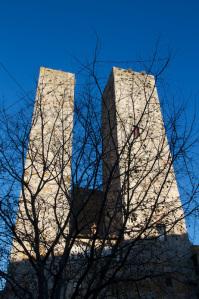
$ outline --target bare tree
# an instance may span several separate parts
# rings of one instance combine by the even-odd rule
[[[179,119],[177,111],[169,119],[164,127],[156,87],[160,75],[167,65],[167,60],[155,75],[114,68],[104,91],[96,71],[97,61],[96,56],[91,64],[81,66],[88,76],[87,84],[78,90],[77,101],[73,104],[74,75],[45,69],[41,70],[31,125],[25,109],[13,118],[2,111],[0,154],[0,178],[2,183],[0,209],[1,241],[1,254],[4,266],[11,252],[10,263],[7,271],[1,270],[1,277],[6,281],[5,298],[153,298],[160,298],[165,295],[177,298],[185,294],[194,297],[194,287],[189,283],[194,283],[193,268],[191,264],[191,247],[187,235],[185,219],[196,207],[193,203],[197,198],[198,186],[197,182],[192,185],[192,189],[180,202],[174,169],[174,163],[182,174],[183,163],[188,168],[187,153],[195,141],[192,136],[193,129],[191,125],[179,133],[177,129]],[[167,132],[168,140],[165,133],[165,127]]]

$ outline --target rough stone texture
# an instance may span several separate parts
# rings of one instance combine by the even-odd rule
[[[123,246],[128,248],[128,243],[137,238],[144,241],[139,241],[133,246],[126,264],[126,270],[122,274],[122,278],[126,277],[127,281],[132,277],[132,281],[136,278],[140,281],[139,286],[141,298],[187,298],[191,296],[195,298],[194,288],[188,281],[194,281],[194,273],[191,261],[191,245],[188,239],[183,210],[179,194],[173,166],[173,162],[165,131],[154,77],[143,73],[139,73],[114,67],[103,95],[102,116],[103,151],[104,155],[103,166],[103,180],[104,192],[108,192],[107,209],[116,221],[112,221],[112,234],[117,234],[124,225],[125,227]],[[117,298],[137,298],[136,291],[136,286],[132,287],[126,282],[115,288],[115,292],[121,295]],[[172,287],[165,286],[165,280],[172,283]],[[110,224],[110,218],[106,217],[106,223]],[[140,279],[148,275],[148,279]],[[122,295],[122,289],[126,295]]]
[[[60,299],[70,298],[78,281],[89,262],[92,237],[96,229],[91,225],[96,222],[100,208],[99,199],[105,201],[107,195],[107,205],[102,218],[105,224],[100,223],[101,235],[97,236],[94,253],[98,259],[92,270],[82,284],[77,298],[82,298],[86,291],[93,273],[96,275],[94,287],[103,264],[111,252],[111,248],[116,243],[117,235],[124,223],[125,218],[128,218],[124,235],[116,254],[111,260],[111,267],[106,276],[111,275],[129,249],[133,241],[139,234],[152,214],[150,225],[130,250],[130,254],[116,275],[120,282],[111,284],[96,298],[180,298],[195,298],[195,289],[188,285],[187,275],[192,281],[191,249],[187,236],[183,211],[179,197],[175,176],[171,161],[172,158],[165,133],[154,77],[148,75],[118,68],[113,68],[112,74],[105,90],[102,101],[103,167],[103,173],[104,191],[79,189],[73,193],[77,201],[73,203],[72,210],[73,218],[68,221],[65,229],[66,235],[70,224],[75,233],[78,229],[82,232],[71,249],[68,263],[64,271],[63,284]],[[42,68],[40,74],[30,137],[29,147],[26,158],[24,179],[31,186],[31,190],[23,189],[21,194],[16,229],[18,233],[23,238],[27,249],[31,254],[31,242],[35,236],[34,229],[27,217],[32,217],[31,200],[31,194],[37,194],[39,182],[47,179],[47,183],[37,195],[36,209],[39,214],[39,225],[44,243],[50,245],[56,234],[56,222],[58,218],[61,226],[68,216],[69,207],[66,194],[70,189],[73,117],[74,75]],[[21,248],[14,239],[10,270],[24,282],[24,287],[31,289],[30,284],[37,285],[33,280],[30,263],[25,260],[24,250],[17,251]],[[113,218],[108,241],[103,239],[104,230],[109,226],[109,220]],[[60,243],[56,251],[57,255],[54,265],[59,262],[62,244]],[[9,289],[4,298],[15,298],[15,297]],[[64,167],[60,169],[60,158],[65,162]],[[40,254],[45,253],[46,249],[44,245],[40,250]],[[52,283],[49,279],[49,292]],[[24,198],[28,205],[24,207]],[[55,214],[55,197],[57,210]],[[166,231],[160,232],[163,227]],[[55,152],[57,157],[54,161]]]
[[[144,227],[152,214],[153,223],[165,225],[169,234],[181,235],[186,233],[186,229],[183,210],[182,208],[172,163],[172,159],[167,140],[164,126],[154,78],[153,76],[117,68],[114,67],[103,97],[103,126],[104,148],[105,157],[103,163],[103,172],[104,188],[107,188],[107,182],[114,165],[116,165],[110,189],[110,198],[113,198],[111,208],[117,205],[115,201],[119,193],[121,198],[119,203],[122,208],[122,215],[128,215],[126,239],[131,238],[136,236],[136,227],[139,233],[143,225]],[[145,232],[153,235],[159,232],[152,230]],[[118,155],[120,160],[117,162]]]
[[[73,119],[74,85],[74,75],[60,71],[45,68],[41,67],[35,103],[32,120],[32,125],[26,157],[24,175],[23,179],[25,183],[23,184],[19,203],[18,215],[16,225],[16,231],[18,235],[23,241],[24,245],[29,252],[31,252],[31,247],[36,237],[36,233],[34,221],[38,221],[39,237],[42,242],[40,242],[40,254],[44,254],[47,245],[48,249],[57,234],[58,226],[63,228],[65,220],[67,223],[65,230],[67,232],[69,225],[69,220],[67,220],[69,209],[69,205],[67,195],[70,189],[71,171],[72,141]],[[27,257],[27,253],[24,254],[24,249],[22,249],[15,238],[10,261],[20,261]]]

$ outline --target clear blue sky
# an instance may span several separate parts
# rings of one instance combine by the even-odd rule
[[[199,83],[199,0],[169,0],[165,1],[155,0],[69,0],[25,0],[7,0],[0,3],[0,61],[12,75],[21,85],[26,92],[33,91],[38,74],[39,66],[43,66],[75,72],[76,66],[74,62],[73,55],[83,60],[91,56],[95,43],[95,31],[100,38],[102,48],[101,52],[104,60],[135,60],[141,57],[147,59],[152,54],[156,41],[160,38],[160,53],[165,54],[171,48],[173,57],[169,68],[165,75],[165,82],[169,90],[169,94],[174,96],[178,104],[188,101],[189,117],[196,108],[199,113]],[[0,66],[0,100],[5,102],[5,106],[12,105],[19,97],[23,96],[23,92]],[[193,238],[193,228],[191,234]],[[16,109],[20,104],[18,102]],[[199,151],[198,147],[195,152]]]

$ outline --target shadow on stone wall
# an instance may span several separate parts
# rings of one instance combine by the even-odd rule
[[[100,284],[110,280],[107,285],[95,298],[175,298],[179,299],[192,298],[198,298],[199,294],[198,286],[199,274],[199,265],[198,260],[199,254],[199,250],[197,246],[192,247],[186,235],[181,236],[173,235],[169,235],[166,240],[154,239],[148,239],[135,241],[123,241],[118,248],[117,254],[113,254],[111,247],[98,248],[92,256],[87,247],[81,252],[71,254],[64,269],[61,280],[62,290],[59,298],[69,299],[77,288],[77,298],[84,298],[90,281],[94,278],[91,290],[97,288]],[[37,281],[35,272],[30,264],[27,260],[9,264],[9,277],[16,282],[11,284],[8,282],[4,291],[1,295],[1,299],[25,298],[37,298]],[[48,284],[49,294],[50,299],[53,282],[62,264],[62,256],[48,259],[44,266],[46,280]],[[80,284],[79,283],[89,262],[92,263],[92,267]],[[99,280],[102,272],[109,263],[109,269],[104,275],[102,281]],[[117,274],[110,279],[111,275],[118,268]],[[81,248],[85,243],[85,239],[82,240]],[[13,291],[20,295],[20,297],[15,296]]]

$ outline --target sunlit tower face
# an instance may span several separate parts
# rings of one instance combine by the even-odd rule
[[[22,241],[25,234],[24,245],[30,253],[35,251],[32,246],[38,236],[39,248],[41,254],[45,254],[46,249],[49,248],[61,229],[67,233],[69,226],[69,221],[68,217],[69,209],[69,197],[71,186],[71,168],[72,146],[73,118],[74,90],[74,75],[72,74],[41,67],[40,72],[32,120],[32,125],[29,138],[29,142],[25,162],[22,189],[19,201],[19,206],[16,227],[16,231]],[[27,257],[23,250],[19,250],[20,245],[14,238],[14,244],[11,256],[11,260],[20,260]],[[59,254],[59,250],[62,245],[60,240],[55,250],[55,254]]]
[[[116,68],[114,66],[103,96],[102,113],[103,157],[103,180],[104,192],[107,192],[107,203],[108,213],[115,214],[116,223],[112,222],[112,225],[116,230],[123,225],[125,226],[125,238],[130,239],[135,237],[144,229],[143,237],[160,234],[160,226],[165,233],[181,235],[186,233],[185,220],[175,221],[184,218],[183,210],[182,208],[173,167],[172,156],[169,147],[166,135],[154,77],[147,74]]]

